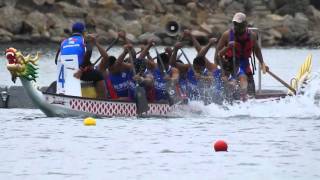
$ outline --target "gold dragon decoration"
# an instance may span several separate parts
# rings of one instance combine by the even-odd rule
[[[6,49],[5,54],[8,61],[7,64],[7,68],[10,72],[12,77],[12,81],[15,82],[17,77],[21,77],[26,79],[30,81],[36,81],[37,75],[38,66],[37,62],[39,59],[39,53],[37,52],[35,56],[31,58],[31,55],[24,56],[21,52],[14,48],[10,47],[11,48]]]

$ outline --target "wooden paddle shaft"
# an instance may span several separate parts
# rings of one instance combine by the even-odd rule
[[[293,88],[279,77],[273,73],[269,70],[266,72],[271,75],[271,76],[277,80],[286,87],[290,90],[296,95],[296,90]]]

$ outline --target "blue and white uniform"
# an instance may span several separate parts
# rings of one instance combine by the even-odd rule
[[[179,82],[180,88],[183,93],[187,95],[188,98],[192,100],[197,98],[199,95],[199,93],[197,85],[197,80],[195,76],[195,74],[191,68],[188,70],[185,77],[180,77]]]
[[[165,81],[161,72],[159,68],[158,68],[151,72],[147,72],[150,73],[153,75],[154,79],[155,100],[157,101],[162,100],[167,100],[166,85],[166,81]],[[168,74],[171,75],[171,65],[167,71]]]
[[[82,35],[78,34],[75,34],[70,37],[66,39],[61,43],[60,50],[61,56],[64,55],[77,55],[79,67],[83,66],[84,59],[84,55],[86,50],[84,39]]]
[[[119,73],[115,74],[111,74],[111,72],[108,77],[110,80],[113,86],[115,91],[116,91],[118,97],[128,97],[129,93],[129,83],[128,79],[130,78],[130,74],[132,74],[130,71],[126,71],[124,72]],[[132,75],[131,76],[132,79]]]
[[[223,82],[221,78],[222,74],[221,69],[217,69],[211,72],[208,71],[208,69],[205,69],[203,73],[203,75],[207,76],[210,75],[212,76],[214,80],[214,84],[213,85],[214,89],[218,92],[221,92],[223,89]]]

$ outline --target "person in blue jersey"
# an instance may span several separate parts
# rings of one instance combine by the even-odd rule
[[[154,63],[154,65],[152,65],[150,69],[148,69],[147,73],[151,75],[153,79],[154,97],[154,101],[157,102],[164,102],[168,101],[169,96],[166,87],[166,83],[169,82],[173,83],[173,84],[177,85],[179,78],[179,71],[177,68],[170,66],[170,58],[168,54],[166,53],[161,53],[157,59],[157,63]],[[160,59],[162,60],[164,66],[164,70],[161,65]],[[177,86],[177,90],[179,89]]]
[[[134,56],[134,67],[136,71],[136,74],[133,78],[131,84],[131,89],[130,94],[133,95],[135,87],[132,86],[132,84],[137,83],[138,83],[145,88],[146,92],[146,96],[149,102],[153,101],[154,97],[153,88],[153,78],[151,74],[147,72],[147,68],[149,69],[153,69],[154,64],[152,58],[149,53],[150,48],[154,45],[154,43],[153,39],[149,39],[147,45],[143,46],[139,55],[136,59]]]
[[[180,80],[182,88],[184,86],[188,87],[187,88],[189,98],[196,100],[200,98],[200,94],[202,97],[207,96],[204,98],[210,99],[215,102],[221,102],[222,94],[223,90],[222,89],[221,73],[216,64],[210,62],[206,57],[206,55],[209,49],[213,44],[216,40],[215,38],[211,38],[206,46],[202,48],[199,43],[195,38],[190,32],[189,30],[184,30],[184,37],[190,37],[195,47],[198,52],[197,57],[193,59],[192,65],[188,64],[179,63],[175,60],[177,48],[175,47],[172,59],[173,65],[177,67],[185,79]],[[211,89],[214,93],[203,93]]]
[[[130,100],[129,96],[129,92],[130,84],[129,79],[132,79],[133,74],[132,73],[132,68],[133,68],[132,64],[128,62],[124,62],[124,59],[131,49],[130,44],[127,44],[123,46],[123,50],[121,54],[120,54],[118,58],[113,57],[115,56],[110,56],[107,60],[107,66],[109,73],[107,78],[106,81],[110,81],[114,90],[115,90],[117,96],[119,100]]]
[[[66,55],[77,55],[78,59],[79,70],[73,76],[84,81],[90,81],[94,82],[98,98],[102,99],[106,99],[106,93],[104,84],[104,80],[102,75],[99,71],[94,69],[90,61],[92,53],[92,49],[94,41],[93,41],[91,36],[88,36],[89,41],[85,41],[85,25],[80,22],[75,22],[72,27],[72,35],[64,40],[63,40],[57,53],[58,54],[60,53],[61,56]]]

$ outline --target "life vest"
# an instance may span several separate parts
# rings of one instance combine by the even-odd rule
[[[84,55],[86,50],[85,45],[84,39],[82,35],[80,34],[73,34],[72,36],[66,39],[61,43],[60,48],[60,54],[63,55],[77,55],[79,67],[83,66],[84,60]]]
[[[237,38],[235,36],[233,29],[230,29],[229,34],[229,42],[234,41],[235,41],[235,50],[236,64],[239,65],[242,70],[243,71],[247,74],[252,74],[252,70],[251,70],[249,58],[250,58],[253,51],[253,47],[254,45],[253,41],[251,37],[251,31],[247,29],[243,35]],[[233,57],[233,49],[231,46],[227,51],[225,57],[230,60],[232,61]]]

